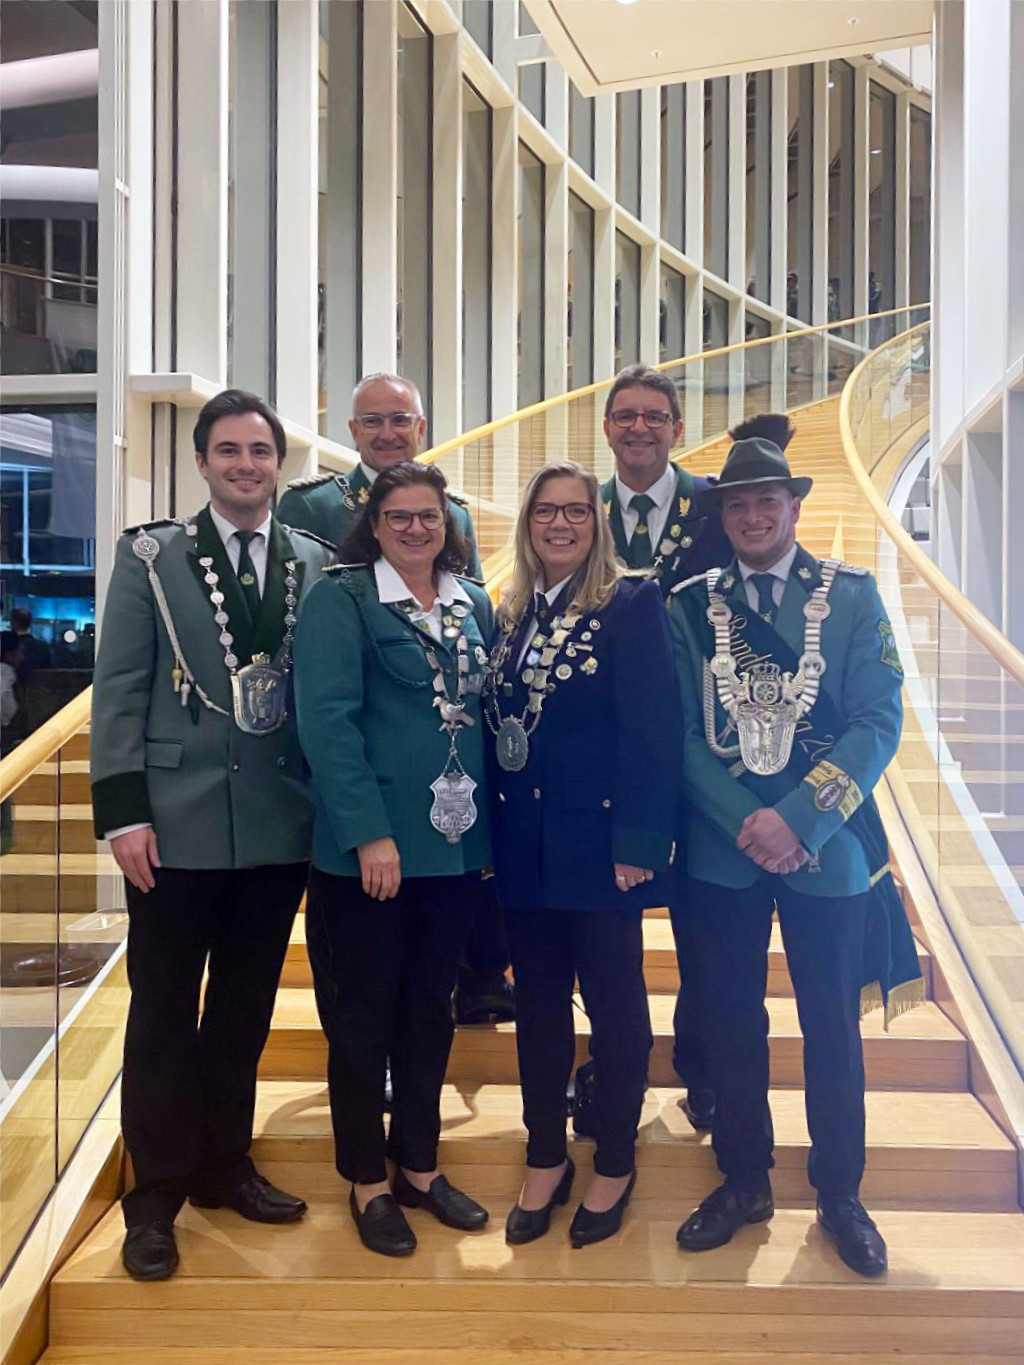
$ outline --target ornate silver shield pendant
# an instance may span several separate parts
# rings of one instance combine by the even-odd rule
[[[274,732],[282,726],[287,716],[286,699],[286,676],[279,670],[266,663],[254,662],[239,669],[231,678],[234,720],[239,729],[248,734],[263,735]]]
[[[496,755],[499,766],[506,772],[517,772],[522,770],[527,763],[529,752],[529,739],[521,722],[514,717],[506,717],[500,723],[496,737]]]
[[[430,812],[430,823],[450,844],[456,844],[475,822],[478,814],[473,797],[477,784],[464,772],[455,772],[448,774],[442,773],[430,786],[434,799]]]

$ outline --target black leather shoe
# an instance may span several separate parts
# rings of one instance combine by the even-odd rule
[[[455,1018],[458,1025],[474,1025],[492,1023],[512,1022],[516,1018],[514,986],[503,975],[491,980],[479,981],[471,986],[460,986],[455,997]]]
[[[255,1171],[242,1182],[222,1189],[201,1190],[192,1194],[189,1201],[194,1207],[206,1208],[229,1207],[251,1221],[272,1224],[290,1223],[299,1220],[307,1210],[306,1202],[273,1186],[265,1177]]]
[[[713,1127],[715,1108],[715,1096],[713,1090],[706,1088],[691,1088],[678,1102],[678,1106],[695,1130],[699,1132],[710,1131]]]
[[[370,1200],[365,1209],[360,1212],[357,1204],[354,1189],[350,1193],[350,1208],[361,1240],[368,1249],[383,1255],[398,1257],[411,1254],[417,1247],[416,1237],[392,1195],[382,1194]]]
[[[728,1243],[739,1228],[746,1224],[766,1221],[773,1216],[774,1208],[770,1186],[766,1183],[757,1189],[748,1189],[736,1186],[727,1180],[709,1195],[681,1226],[676,1234],[679,1247],[691,1251],[701,1251],[715,1248]]]
[[[635,1167],[626,1188],[621,1196],[609,1210],[602,1212],[589,1211],[581,1202],[574,1215],[569,1232],[570,1243],[575,1249],[604,1240],[616,1234],[620,1229],[623,1216],[636,1182],[636,1172]]]
[[[524,1210],[517,1203],[509,1213],[506,1223],[506,1242],[513,1245],[526,1244],[543,1236],[548,1232],[552,1213],[556,1206],[565,1206],[570,1196],[575,1170],[571,1157],[567,1157],[565,1170],[549,1202],[538,1210]]]
[[[447,1226],[466,1231],[478,1230],[487,1223],[489,1216],[488,1211],[450,1183],[444,1175],[438,1175],[431,1183],[427,1192],[420,1191],[408,1180],[400,1167],[393,1183],[393,1195],[399,1205],[409,1208],[425,1208]]]
[[[817,1219],[823,1230],[835,1245],[839,1255],[845,1264],[860,1275],[874,1277],[884,1274],[887,1268],[887,1254],[886,1245],[876,1226],[858,1199],[853,1197],[827,1198],[819,1196],[817,1206]]]
[[[122,1250],[123,1263],[131,1278],[142,1281],[153,1281],[166,1279],[173,1275],[179,1262],[172,1221],[152,1221],[127,1228]]]

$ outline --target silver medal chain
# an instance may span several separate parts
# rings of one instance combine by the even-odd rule
[[[485,709],[485,717],[491,732],[497,735],[503,724],[512,721],[522,729],[524,737],[528,739],[537,728],[546,696],[556,690],[556,684],[549,680],[553,671],[556,677],[561,677],[561,671],[555,668],[558,657],[584,613],[571,606],[569,611],[553,620],[550,637],[535,636],[533,647],[540,651],[538,666],[524,669],[521,675],[529,688],[527,702],[521,716],[502,717],[497,694],[504,681],[503,666],[511,652],[511,638],[516,628],[512,627],[504,632],[492,664],[493,683],[490,692],[491,707]],[[591,627],[600,624],[592,620]]]
[[[214,609],[214,619],[220,630],[219,641],[224,650],[224,663],[230,674],[234,675],[239,666],[239,660],[234,651],[234,638],[229,629],[230,621],[224,606],[225,598],[219,586],[219,577],[213,568],[213,558],[208,556],[200,556],[199,563],[204,570],[204,580],[209,588],[209,597]],[[285,677],[291,670],[291,654],[297,617],[295,613],[298,583],[295,574],[296,561],[285,560],[285,613],[284,618],[285,632],[282,643],[280,670]]]

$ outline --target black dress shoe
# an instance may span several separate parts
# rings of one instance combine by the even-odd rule
[[[819,1196],[817,1206],[817,1219],[823,1230],[834,1243],[840,1257],[845,1264],[860,1275],[874,1277],[884,1274],[887,1268],[887,1254],[886,1245],[876,1226],[858,1199],[853,1197],[827,1198]]]
[[[713,1090],[706,1088],[695,1088],[691,1087],[685,1096],[678,1101],[678,1106],[697,1132],[710,1131],[713,1127],[715,1108],[715,1096]]]
[[[273,1186],[265,1177],[255,1171],[240,1183],[219,1189],[206,1189],[195,1192],[190,1196],[190,1202],[194,1207],[206,1208],[229,1207],[251,1221],[272,1224],[290,1223],[299,1220],[307,1210],[306,1202]]]
[[[400,1167],[393,1182],[393,1195],[398,1204],[408,1208],[426,1208],[446,1226],[466,1231],[478,1230],[487,1223],[489,1216],[488,1211],[464,1193],[451,1185],[445,1176],[439,1175],[433,1179],[427,1192],[419,1191],[406,1177]]]
[[[773,1216],[774,1208],[770,1186],[766,1183],[755,1189],[739,1187],[727,1180],[709,1195],[681,1226],[677,1233],[677,1242],[683,1249],[694,1251],[713,1249],[729,1242],[737,1230],[745,1224],[767,1221]]]
[[[123,1264],[133,1279],[144,1281],[155,1281],[169,1278],[177,1268],[179,1260],[172,1222],[162,1220],[138,1224],[127,1228],[122,1250]]]
[[[565,1206],[570,1196],[575,1170],[571,1157],[567,1157],[565,1170],[556,1188],[547,1204],[536,1210],[525,1210],[516,1204],[509,1214],[506,1223],[506,1242],[513,1245],[526,1244],[543,1236],[548,1232],[552,1213],[556,1206]]]
[[[502,975],[493,979],[478,981],[470,985],[460,985],[455,996],[455,1022],[462,1026],[489,1023],[513,1022],[515,1018],[515,996],[513,984]]]
[[[415,1250],[417,1243],[413,1232],[392,1195],[382,1194],[371,1199],[361,1213],[358,1207],[354,1190],[350,1194],[350,1207],[360,1238],[367,1248],[380,1254],[397,1257],[411,1254]]]
[[[635,1167],[624,1192],[609,1210],[602,1212],[589,1211],[582,1202],[577,1209],[570,1226],[569,1236],[571,1245],[577,1249],[606,1239],[616,1234],[620,1229],[623,1216],[636,1182],[636,1172]]]

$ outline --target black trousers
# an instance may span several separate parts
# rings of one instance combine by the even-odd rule
[[[127,963],[131,1000],[126,1029],[122,1086],[122,1128],[135,1173],[135,1186],[123,1199],[126,1224],[174,1218],[189,1191],[235,1183],[249,1174],[258,1063],[269,1032],[276,992],[293,922],[305,886],[306,863],[229,870],[155,869],[155,888],[145,894],[126,883],[129,920]],[[208,977],[200,1018],[200,993],[206,969]]]
[[[479,876],[404,878],[396,898],[381,902],[366,896],[357,877],[336,877],[313,868],[310,875],[306,916],[311,965],[320,982],[318,998],[329,1046],[328,1079],[338,1172],[354,1184],[385,1181],[387,1155],[409,1171],[428,1172],[435,1168],[440,1127],[439,1103],[453,1035],[451,996],[477,904]],[[393,1094],[391,1125],[385,1141],[383,1114],[385,1071],[390,1057]]]
[[[628,1174],[634,1166],[634,1150],[645,1088],[652,1037],[643,969],[642,921],[639,915],[609,912],[509,909],[506,914],[517,1000],[516,1034],[525,1123],[528,1131],[527,1165],[544,1169],[562,1164],[567,1154],[566,1091],[575,1053],[572,994],[577,977],[591,1027],[591,1049],[600,1083],[595,1087],[596,1173],[614,1177]]]
[[[479,881],[477,908],[459,975],[459,988],[470,992],[503,976],[509,965],[509,951],[503,913],[497,899],[495,877]]]
[[[726,1176],[747,1187],[761,1184],[772,1164],[773,1130],[768,1101],[769,1077],[768,1016],[765,1006],[768,950],[773,910],[777,908],[803,1036],[806,1106],[811,1145],[808,1172],[812,1185],[824,1196],[857,1195],[865,1160],[864,1071],[859,1016],[867,894],[846,898],[811,897],[792,892],[778,877],[764,876],[753,887],[737,890],[692,880],[687,904],[688,940],[695,951],[716,1102],[712,1139],[718,1165]]]
[[[689,919],[685,911],[688,886],[682,877],[672,889],[672,899],[669,907],[675,945],[680,982],[673,1018],[674,1041],[673,1046],[673,1069],[688,1089],[701,1090],[713,1088],[710,1076],[710,1062],[704,1035],[704,1020],[700,992],[700,981],[695,949],[688,939]]]

